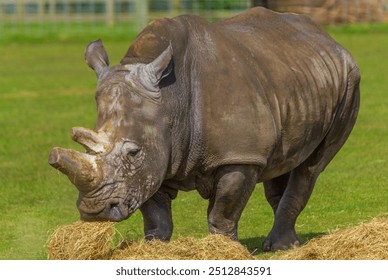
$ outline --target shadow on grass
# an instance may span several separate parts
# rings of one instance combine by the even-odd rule
[[[264,241],[266,237],[267,236],[260,236],[258,237],[254,237],[242,239],[239,240],[241,244],[245,245],[251,253],[255,256],[264,254],[268,254],[262,251],[261,246]],[[306,244],[308,241],[314,238],[322,236],[326,234],[328,234],[324,232],[315,232],[311,233],[297,234],[302,245]]]

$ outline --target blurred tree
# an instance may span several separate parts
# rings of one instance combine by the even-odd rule
[[[181,0],[181,5],[182,3],[183,8],[188,9],[198,8],[204,10],[218,10],[226,9],[224,10],[237,9],[245,9],[247,1],[241,0]]]
[[[170,10],[170,9],[173,4],[171,0],[150,0],[149,3],[149,7],[148,5],[149,10],[154,11],[166,11]]]
[[[255,6],[262,6],[266,8],[270,8],[268,6],[268,0],[252,0],[252,4],[253,8]]]

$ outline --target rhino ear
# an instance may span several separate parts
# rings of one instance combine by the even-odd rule
[[[150,63],[145,66],[145,72],[148,78],[143,80],[144,86],[148,89],[154,89],[154,91],[159,91],[158,87],[161,80],[166,77],[171,73],[173,69],[172,63],[173,53],[173,49],[170,41],[169,46],[154,60]]]
[[[109,66],[109,59],[106,51],[103,45],[101,40],[100,39],[89,43],[90,44],[86,47],[85,54],[85,59],[88,66],[94,70],[97,76],[98,78],[104,70],[105,68]]]

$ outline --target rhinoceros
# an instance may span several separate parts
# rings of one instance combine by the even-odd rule
[[[274,213],[273,227],[261,246],[265,252],[286,249],[299,245],[294,224],[308,200],[318,177],[346,141],[355,123],[359,107],[360,70],[349,53],[306,16],[275,12],[262,8],[253,8],[237,16],[212,24],[197,16],[189,15],[155,20],[145,27],[133,42],[119,65],[110,67],[107,53],[101,40],[90,42],[85,51],[86,64],[93,69],[98,79],[96,95],[97,119],[94,130],[75,126],[72,130],[72,139],[85,147],[86,153],[55,147],[49,157],[49,163],[66,175],[79,191],[77,205],[82,220],[91,221],[101,220],[118,221],[126,219],[139,208],[143,216],[145,239],[169,240],[173,230],[171,203],[179,191],[195,190],[208,201],[207,218],[210,233],[220,233],[237,240],[238,223],[243,210],[257,183],[263,182],[265,195]]]

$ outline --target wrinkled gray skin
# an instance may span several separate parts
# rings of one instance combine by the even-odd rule
[[[208,223],[210,233],[222,233],[237,239],[237,227],[240,216],[256,184],[263,181],[267,200],[273,209],[275,218],[273,227],[263,244],[263,251],[286,249],[299,244],[295,229],[296,219],[307,203],[317,178],[345,142],[355,122],[359,106],[359,70],[349,54],[306,17],[292,14],[278,14],[262,8],[254,8],[234,18],[211,24],[196,16],[182,16],[171,19],[162,19],[152,22],[138,35],[119,66],[109,67],[109,60],[101,41],[92,42],[87,48],[85,55],[87,64],[95,71],[98,81],[96,96],[98,114],[95,129],[73,128],[72,138],[86,148],[86,154],[55,147],[48,162],[68,176],[79,190],[78,208],[82,219],[120,221],[127,218],[138,208],[143,213],[145,237],[169,240],[173,231],[171,203],[179,190],[197,190],[202,197],[209,200]]]

